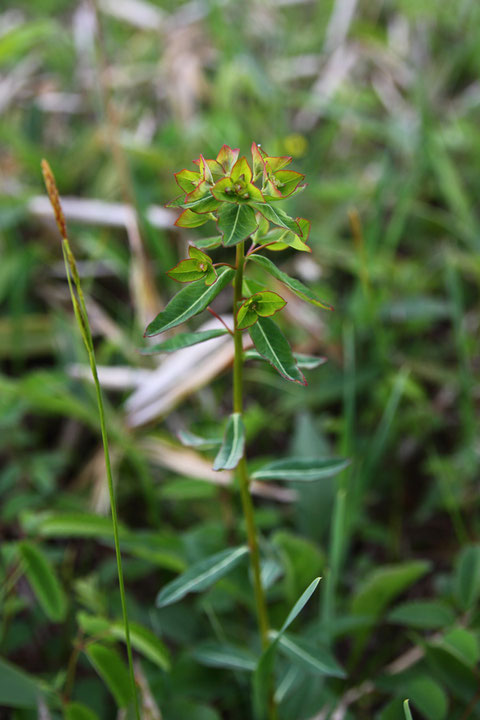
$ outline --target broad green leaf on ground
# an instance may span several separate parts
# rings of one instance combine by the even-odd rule
[[[281,559],[281,564],[284,569],[285,575],[284,587],[289,603],[295,599],[308,584],[313,574],[316,576],[320,574],[325,565],[325,557],[317,542],[288,530],[280,530],[275,532],[271,538],[272,545],[277,549]]]
[[[352,602],[352,613],[359,615],[369,616],[373,619],[379,616],[392,600],[429,571],[429,562],[418,560],[395,565],[384,566],[374,569],[361,584],[354,596]]]
[[[77,702],[73,702],[68,704],[65,708],[65,720],[99,720],[98,716],[95,712],[85,705],[81,703]]]
[[[26,576],[39,603],[46,615],[54,622],[59,622],[63,620],[65,616],[67,606],[65,594],[52,564],[40,548],[32,543],[26,541],[21,543],[19,547],[23,561]]]
[[[210,303],[231,281],[235,273],[232,268],[223,267],[218,269],[218,280],[212,285],[206,286],[203,280],[198,280],[183,288],[172,298],[166,307],[148,326],[145,333],[146,338],[159,334],[184,322],[204,310]]]
[[[257,222],[254,210],[248,205],[242,204],[224,203],[218,213],[218,228],[222,235],[222,242],[225,247],[230,247],[235,245],[244,240],[254,233],[257,227]]]
[[[282,210],[267,203],[258,204],[254,204],[255,209],[261,213],[268,220],[274,224],[292,231],[293,233],[302,237],[303,233],[297,221],[290,217]]]
[[[474,604],[478,599],[480,595],[480,545],[468,545],[462,549],[457,561],[454,579],[454,590],[456,599],[462,610],[466,610]]]
[[[281,628],[278,632],[272,633],[272,639],[270,643],[262,653],[259,660],[253,676],[253,690],[254,706],[256,717],[262,720],[266,716],[266,712],[270,690],[270,680],[273,674],[276,653],[279,641],[287,629],[291,625],[313,595],[320,581],[319,577],[312,581],[293,606]]]
[[[127,707],[131,700],[130,679],[128,671],[119,653],[112,647],[107,647],[99,643],[92,643],[86,648],[85,652],[91,663],[110,691],[119,707]]]
[[[320,647],[311,642],[299,637],[288,634],[283,634],[279,640],[279,650],[295,664],[299,665],[303,669],[316,675],[345,678],[346,674],[328,649]]]
[[[428,572],[430,565],[425,561],[418,560],[395,565],[379,567],[373,570],[360,585],[355,594],[352,601],[352,611],[353,615],[371,616],[372,626],[357,631],[353,651],[354,657],[358,658],[363,648],[373,624],[395,598]]]
[[[478,690],[478,679],[476,667],[476,663],[472,664],[458,647],[441,638],[426,644],[426,653],[425,657],[427,665],[431,668],[444,687],[450,690],[453,696],[468,704],[474,696]]]
[[[84,611],[79,611],[76,616],[78,624],[82,631],[88,635],[93,636],[103,634],[108,635],[112,623],[108,618],[98,615],[93,615]]]
[[[200,592],[208,588],[218,580],[228,573],[241,562],[249,552],[248,547],[242,546],[226,550],[204,559],[196,563],[173,581],[167,584],[159,593],[156,600],[157,607],[163,607],[179,601],[189,593],[195,593]]]
[[[213,468],[214,471],[223,470],[234,469],[237,465],[244,453],[245,441],[245,430],[241,413],[233,413],[229,418],[227,424],[222,444],[214,461]]]
[[[257,659],[251,651],[225,643],[206,642],[194,648],[192,655],[196,661],[205,666],[223,668],[234,670],[254,672],[257,664]]]
[[[86,513],[48,512],[44,514],[36,514],[33,527],[29,528],[30,523],[29,519],[22,523],[27,532],[33,532],[43,537],[109,538],[113,537],[112,520],[108,517]]]
[[[170,668],[170,658],[168,650],[164,644],[152,631],[136,622],[130,622],[130,637],[131,643],[134,649],[160,668],[167,672]],[[121,641],[126,643],[125,629],[122,622],[117,621],[111,624],[110,629],[112,636]]]
[[[181,502],[190,503],[197,500],[212,500],[214,503],[218,496],[218,491],[214,485],[201,479],[187,478],[182,479],[177,477],[163,482],[159,491],[159,498],[175,502]]]
[[[326,363],[327,362],[327,358],[320,356],[313,356],[294,352],[293,355],[297,363],[297,366],[302,369],[314,369]],[[253,347],[244,352],[244,356],[245,360],[261,360],[266,361],[266,359],[256,350]]]
[[[434,680],[429,676],[424,674],[420,674],[408,682],[405,688],[407,694],[414,707],[418,709],[424,717],[430,720],[443,720],[447,717],[448,709],[448,698],[443,688]]]
[[[249,329],[249,333],[252,340],[257,351],[286,379],[303,385],[307,384],[302,372],[299,370],[289,344],[276,324],[268,318],[259,318],[257,322]]]
[[[14,708],[19,708],[36,709],[39,697],[41,697],[42,693],[35,678],[31,677],[22,670],[14,665],[0,658],[0,706]]]
[[[41,514],[35,521],[29,519],[25,524],[27,531],[43,537],[57,537],[90,538],[113,544],[113,532],[110,518],[86,513],[54,513]],[[124,525],[119,525],[120,540],[123,548],[131,554],[144,559],[156,565],[174,570],[183,569],[184,563],[181,557],[179,540],[174,533],[141,531],[137,530],[130,532]]]
[[[340,472],[348,466],[351,461],[341,458],[332,458],[323,460],[312,458],[288,458],[274,461],[264,466],[252,474],[252,479],[265,481],[268,480],[279,480],[303,482],[308,482],[315,481],[334,476]]]
[[[270,274],[288,287],[299,297],[303,300],[308,302],[318,307],[329,310],[334,310],[331,305],[320,300],[310,289],[297,279],[292,278],[282,271],[278,269],[276,265],[267,257],[254,253],[249,256],[249,260],[264,268]]]
[[[397,606],[388,614],[388,620],[393,623],[399,624],[418,629],[430,629],[443,628],[447,627],[453,623],[455,619],[455,614],[449,606],[439,601],[421,601],[407,602]]]
[[[461,627],[455,627],[447,632],[444,636],[443,640],[444,644],[450,648],[460,657],[465,661],[470,668],[475,668],[480,658],[480,647],[478,638],[475,632]]]
[[[215,438],[203,437],[186,430],[180,430],[177,435],[183,446],[201,449],[208,449],[216,447],[222,443],[222,437]]]
[[[188,347],[228,334],[228,330],[219,328],[210,330],[187,333],[180,333],[160,343],[141,349],[140,352],[143,355],[151,355],[159,353],[164,353],[171,352]]]

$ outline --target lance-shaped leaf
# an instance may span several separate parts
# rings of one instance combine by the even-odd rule
[[[148,326],[145,333],[145,337],[151,337],[183,323],[206,308],[210,303],[231,281],[236,271],[230,268],[223,267],[219,269],[217,281],[212,286],[205,286],[203,280],[198,280],[183,288],[175,295],[165,308]]]
[[[157,607],[164,607],[180,600],[189,593],[196,593],[205,590],[227,574],[243,560],[249,551],[247,546],[241,546],[234,549],[225,550],[215,554],[196,563],[173,581],[167,584],[158,595],[156,601]]]
[[[216,281],[217,277],[216,271],[209,256],[194,246],[190,246],[189,251],[190,259],[180,261],[178,264],[167,273],[171,278],[179,282],[191,282],[203,278],[206,285],[211,285]]]
[[[220,202],[214,197],[210,193],[198,199],[192,201],[184,202],[181,206],[185,208],[194,210],[197,213],[207,213],[216,211],[220,205]]]
[[[233,246],[244,240],[256,231],[257,223],[254,210],[248,205],[225,203],[220,209],[218,213],[218,227],[222,234],[223,238],[222,242],[224,246],[229,247]]]
[[[223,240],[218,235],[214,237],[210,237],[198,239],[195,239],[195,246],[200,249],[215,249],[221,246]]]
[[[41,685],[41,682],[35,677],[27,674],[20,668],[0,658],[0,706],[5,710],[6,707],[17,708],[22,708],[38,710],[39,700],[43,699],[44,690]],[[11,714],[5,714],[5,717],[11,717]],[[31,717],[36,715],[32,713]]]
[[[288,634],[283,634],[279,639],[279,650],[293,663],[302,668],[302,669],[315,675],[342,678],[346,678],[346,673],[336,660],[328,649],[320,647],[302,638],[293,636]]]
[[[222,444],[214,461],[213,470],[227,470],[235,468],[243,455],[245,446],[245,430],[241,414],[239,413],[233,413],[229,418],[227,424]]]
[[[184,208],[185,206],[185,196],[181,195],[170,201],[165,204],[166,209],[167,208]]]
[[[166,203],[165,207],[170,208],[178,208],[191,209],[199,213],[204,213],[213,212],[218,208],[220,204],[218,200],[210,194],[210,188],[208,188],[208,192],[201,197],[193,200],[186,200],[184,195],[178,197],[171,201]],[[190,195],[186,196],[190,198]]]
[[[119,707],[127,707],[131,700],[131,686],[128,672],[118,652],[111,647],[107,647],[98,643],[89,644],[86,654],[92,664],[114,697],[116,702]]]
[[[140,352],[143,355],[151,355],[161,353],[171,352],[188,347],[228,334],[227,330],[219,328],[210,330],[187,333],[180,333],[160,343],[141,349]]]
[[[170,668],[170,658],[168,650],[164,644],[152,631],[136,622],[130,622],[130,638],[132,646],[141,654],[163,670],[168,671]],[[109,632],[117,639],[126,643],[125,628],[122,622],[116,621],[110,625]]]
[[[258,317],[268,317],[273,315],[287,305],[286,302],[281,296],[274,292],[270,291],[261,291],[248,298],[240,307],[237,314],[237,329],[244,329],[250,327],[257,321]]]
[[[249,330],[250,335],[255,347],[260,354],[286,379],[303,385],[307,384],[302,372],[298,368],[297,364],[287,340],[274,322],[268,318],[260,318]]]
[[[302,353],[294,353],[294,356],[297,362],[298,367],[311,370],[319,367],[327,362],[327,358],[322,356],[314,356]]]
[[[193,210],[188,208],[184,210],[174,224],[179,227],[188,228],[193,228],[198,227],[206,223],[210,218],[208,214],[203,214],[194,212]]]
[[[267,246],[268,250],[273,251],[280,251],[290,247],[299,251],[311,253],[311,249],[307,244],[310,231],[311,222],[306,219],[298,217],[295,219],[301,229],[302,237],[289,230],[282,228],[274,228],[267,233],[260,239],[260,243]]]
[[[178,438],[183,445],[187,447],[191,447],[199,449],[209,449],[213,447],[218,447],[222,442],[222,438],[216,438],[202,437],[186,430],[180,430],[177,434]]]
[[[20,544],[19,549],[25,568],[25,573],[35,595],[40,605],[51,621],[55,622],[60,622],[65,617],[66,609],[66,598],[53,566],[41,549],[37,546],[25,541]]]
[[[320,581],[319,576],[313,580],[293,606],[286,619],[279,631],[274,633],[272,640],[260,657],[253,679],[254,699],[254,703],[256,714],[259,718],[264,718],[271,689],[271,679],[273,672],[276,652],[280,639],[308,602],[315,591]]]
[[[263,239],[267,234],[269,230],[270,225],[268,221],[261,213],[257,212],[256,217],[258,224],[257,230],[251,239],[256,243],[254,244],[259,244],[263,243]]]
[[[313,356],[300,353],[293,353],[295,359],[299,368],[312,370],[320,366],[327,362],[327,358],[320,356]],[[244,353],[245,360],[260,360],[265,361],[265,358],[258,353],[255,349],[251,348]]]
[[[262,204],[254,203],[253,207],[263,215],[268,220],[276,225],[292,231],[295,234],[303,238],[303,232],[298,223],[298,222],[289,216],[282,209],[272,206],[270,203],[266,202]]]
[[[168,670],[170,666],[169,652],[161,640],[152,631],[136,622],[129,622],[131,644],[135,649],[163,670]],[[82,611],[77,614],[77,621],[82,631],[91,636],[100,636],[104,639],[110,638],[122,641],[126,643],[125,627],[122,621],[114,621],[102,616],[91,615]]]
[[[255,253],[249,256],[249,259],[262,267],[274,277],[291,289],[295,294],[303,300],[323,309],[333,310],[332,306],[322,301],[306,286],[298,280],[289,276],[278,268],[270,259]]]
[[[193,650],[192,655],[196,661],[203,665],[210,667],[215,667],[241,671],[254,671],[257,664],[257,660],[254,654],[250,650],[234,646],[229,644],[206,641]]]
[[[81,703],[77,702],[73,702],[67,704],[64,708],[64,720],[99,720],[98,716],[95,712],[85,705]]]
[[[305,482],[316,481],[336,475],[348,466],[350,462],[348,459],[340,458],[320,459],[319,458],[289,458],[274,461],[264,466],[252,474],[252,478],[259,480],[279,480]]]
[[[413,720],[409,705],[409,701],[410,700],[406,699],[403,704],[403,708],[404,712],[405,720]]]

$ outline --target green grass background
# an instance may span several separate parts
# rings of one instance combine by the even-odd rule
[[[82,530],[45,531],[45,513],[108,513],[92,385],[72,375],[72,365],[87,362],[70,309],[56,229],[36,211],[35,198],[43,194],[39,160],[49,158],[62,196],[119,203],[133,197],[139,214],[142,254],[134,251],[124,228],[69,220],[70,241],[83,268],[83,283],[95,314],[97,362],[102,366],[152,370],[155,362],[139,355],[145,323],[176,288],[165,272],[184,256],[186,235],[150,224],[147,209],[177,196],[173,175],[201,153],[213,158],[223,142],[248,152],[253,139],[273,154],[293,154],[294,168],[306,174],[309,188],[286,208],[312,220],[311,255],[278,255],[281,267],[304,280],[336,309],[330,314],[293,303],[285,329],[297,349],[328,356],[328,364],[308,373],[308,389],[289,385],[266,366],[254,363],[246,369],[248,450],[254,465],[262,457],[346,455],[353,463],[339,478],[299,490],[298,502],[256,501],[265,554],[276,562],[282,574],[268,592],[275,626],[279,627],[293,602],[316,574],[324,576],[318,596],[295,631],[332,650],[348,672],[344,681],[290,669],[280,660],[281,718],[295,720],[334,708],[350,687],[373,683],[346,711],[345,718],[402,719],[402,699],[410,696],[413,717],[461,719],[480,717],[478,596],[480,591],[478,414],[480,234],[480,4],[474,0],[378,0],[298,2],[232,1],[121,3],[100,2],[101,36],[96,42],[91,4],[67,0],[20,0],[0,9],[0,518],[2,577],[0,655],[61,693],[74,640],[80,639],[78,611],[119,618],[113,550],[101,520]],[[129,426],[127,383],[107,394],[120,515],[124,526],[128,601],[133,619],[147,626],[168,645],[173,661],[169,674],[144,657],[141,674],[164,720],[234,720],[251,717],[249,676],[197,663],[191,650],[211,639],[257,648],[246,577],[240,573],[204,596],[160,612],[154,609],[155,593],[182,568],[243,538],[236,495],[154,462],[147,444],[171,442],[181,426],[212,434],[230,410],[230,376],[223,370],[211,383],[177,402],[171,413],[133,431]],[[60,624],[46,614],[20,559],[19,541],[26,538],[41,548],[59,580],[67,605]],[[115,717],[115,702],[81,651],[72,697],[106,718]],[[36,718],[36,710],[5,703],[5,717]],[[332,514],[345,510],[341,540],[331,538]],[[388,670],[392,661],[416,651],[406,668]],[[51,701],[51,717],[62,717],[62,706]],[[148,294],[149,277],[157,295]]]

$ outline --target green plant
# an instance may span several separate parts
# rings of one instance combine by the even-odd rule
[[[251,479],[248,472],[245,443],[243,366],[245,359],[265,359],[287,380],[306,386],[301,366],[313,366],[322,362],[321,358],[295,356],[280,328],[271,318],[285,307],[287,301],[267,287],[267,277],[271,276],[303,300],[319,308],[332,309],[299,281],[285,274],[262,251],[281,251],[289,248],[310,253],[308,242],[310,222],[303,218],[290,216],[276,204],[294,196],[305,188],[303,174],[286,169],[292,159],[286,156],[270,157],[258,144],[252,143],[252,167],[240,152],[224,145],[215,159],[196,159],[197,170],[183,170],[174,175],[183,194],[167,206],[183,210],[175,224],[183,228],[196,228],[213,221],[217,226],[218,236],[199,239],[189,246],[189,257],[180,262],[167,273],[178,282],[189,284],[177,293],[146,329],[145,336],[150,338],[174,328],[207,309],[221,321],[224,327],[218,332],[231,335],[234,345],[232,413],[228,419],[220,448],[213,464],[215,471],[236,469],[246,530],[253,583],[257,621],[263,653],[256,674],[256,703],[258,716],[277,717],[272,676],[274,651],[283,632],[272,633],[262,574],[259,541],[250,489]],[[205,560],[162,590],[157,602],[162,607],[182,597],[188,591],[201,590],[228,573],[246,554],[242,547]],[[332,476],[344,469],[348,463],[338,457],[327,460],[300,457],[276,461],[256,471],[252,478],[294,481],[313,481]],[[228,327],[210,306],[211,302],[233,282],[233,328]],[[185,347],[212,338],[211,332],[185,333],[175,336],[175,347]],[[214,262],[205,251],[220,248],[235,248],[235,263]],[[244,333],[247,329],[254,349],[246,349]],[[247,278],[247,267],[260,271],[257,276]],[[155,348],[160,351],[168,349],[168,340]],[[247,240],[251,246],[245,250]]]
[[[135,710],[136,719],[140,720],[140,711],[134,673],[130,627],[126,605],[124,580],[120,547],[117,512],[103,399],[98,374],[93,341],[86,307],[77,266],[67,236],[66,224],[53,173],[47,161],[42,160],[42,169],[44,180],[62,240],[62,248],[69,289],[76,319],[88,357],[95,388],[101,432],[112,520],[118,579],[123,619],[123,627],[127,649],[131,695]],[[102,675],[103,668],[109,668],[116,658],[110,649],[98,645],[91,648],[89,657]],[[67,674],[65,693],[68,700],[71,689],[77,655],[74,650]],[[42,575],[46,574],[43,570]]]

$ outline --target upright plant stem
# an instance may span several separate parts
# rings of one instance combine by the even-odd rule
[[[255,522],[253,503],[249,487],[250,483],[245,453],[237,465],[242,506],[246,525],[248,543],[250,551],[250,559],[253,577],[257,619],[261,639],[262,649],[266,649],[269,643],[269,634],[270,628],[265,594],[261,580],[260,557],[257,532]],[[236,245],[236,271],[234,287],[234,362],[233,407],[235,413],[243,414],[243,348],[242,333],[237,326],[237,311],[241,301],[245,258],[244,241]],[[278,716],[274,695],[272,678],[269,682],[269,704],[268,708],[269,720],[277,720]]]
[[[68,241],[64,236],[63,247],[67,277],[75,313],[89,358],[89,362],[94,383],[100,422],[111,511],[120,595],[129,668],[129,672],[136,717],[140,720],[140,713],[133,666],[133,659],[130,636],[130,630],[126,605],[123,571],[118,528],[118,520],[115,495],[104,407],[100,384],[98,376],[92,337],[89,324],[87,311],[74,257],[70,249]],[[77,293],[76,295],[73,287],[71,274],[73,279]]]
[[[254,588],[258,624],[263,648],[267,647],[269,640],[269,621],[265,595],[261,581],[260,558],[258,540],[255,522],[253,505],[249,487],[249,480],[246,459],[244,454],[237,466],[238,470],[242,505],[246,525],[248,542],[250,550],[250,557],[253,574]],[[242,332],[237,327],[236,313],[242,296],[242,291],[244,260],[244,242],[237,244],[236,257],[236,272],[234,290],[234,347],[235,351],[234,366],[233,409],[235,413],[243,414],[243,351]]]
[[[100,419],[102,439],[105,457],[105,461],[112,516],[115,549],[123,619],[125,631],[129,670],[131,685],[135,708],[136,718],[140,720],[140,713],[133,666],[133,660],[130,637],[130,631],[126,603],[122,562],[120,548],[115,494],[113,482],[110,457],[103,402],[97,371],[95,360],[93,356],[90,356],[90,363],[95,385]]]

